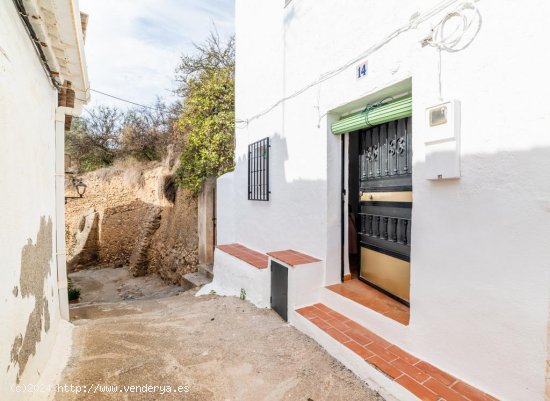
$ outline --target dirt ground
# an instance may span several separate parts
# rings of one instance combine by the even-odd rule
[[[81,288],[81,294],[80,305],[85,304],[103,302],[115,302],[124,300],[139,299],[148,299],[159,298],[176,295],[190,288],[190,287],[183,288],[177,285],[168,285],[156,275],[152,274],[140,277],[133,277],[129,272],[127,268],[92,268],[70,273],[69,277],[72,281],[75,287]]]
[[[78,305],[71,310],[75,325],[73,351],[70,362],[64,372],[61,385],[82,386],[72,392],[57,393],[55,401],[84,400],[164,400],[275,401],[281,400],[304,401],[343,400],[348,401],[361,400],[384,401],[380,397],[312,340],[287,324],[274,311],[257,308],[248,302],[235,298],[210,295],[195,298],[195,290],[189,290],[178,295],[161,298]],[[74,279],[83,289],[84,298],[92,299],[93,292],[86,294],[92,282],[96,295],[114,292],[102,290],[101,279],[90,272],[94,282],[81,278],[84,273],[80,272],[80,281]],[[132,391],[122,386],[137,386]],[[120,285],[107,284],[116,290]]]

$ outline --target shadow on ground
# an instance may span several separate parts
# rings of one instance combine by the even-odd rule
[[[284,322],[271,310],[257,308],[250,303],[236,298],[211,295],[195,297],[195,289],[174,296],[157,299],[125,300],[117,302],[92,305],[95,309],[83,319],[75,320],[73,354],[61,381],[61,385],[83,386],[88,392],[57,393],[55,401],[90,400],[204,400],[265,401],[288,400],[318,401],[329,400],[370,400],[383,401],[380,397],[312,340]],[[138,386],[141,390],[130,393],[123,386]],[[179,386],[189,392],[176,392]],[[153,386],[159,386],[156,391],[147,391]]]
[[[69,275],[73,285],[81,290],[81,297],[79,303],[71,305],[70,312],[71,321],[82,319],[110,316],[115,313],[112,306],[106,305],[123,301],[157,299],[173,296],[190,289],[193,285],[184,286],[167,284],[160,278],[154,274],[137,277],[133,277],[127,268],[92,268],[71,273]],[[124,313],[129,313],[127,309]]]

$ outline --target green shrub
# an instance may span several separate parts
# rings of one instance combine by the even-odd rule
[[[76,300],[77,300],[80,298],[81,290],[78,288],[73,287],[69,287],[68,290],[68,297],[69,301]]]

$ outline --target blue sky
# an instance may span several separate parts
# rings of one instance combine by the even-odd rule
[[[140,103],[151,104],[157,95],[168,101],[175,99],[170,91],[175,87],[174,72],[181,54],[193,53],[193,42],[198,43],[203,41],[215,27],[222,38],[226,39],[234,33],[234,0],[80,0],[80,10],[90,15],[85,46],[91,88]],[[91,106],[99,104],[115,105],[126,109],[129,105],[93,92]]]

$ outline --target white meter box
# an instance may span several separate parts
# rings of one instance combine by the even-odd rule
[[[460,178],[460,102],[456,100],[442,102],[426,109],[425,135],[424,139],[426,159],[426,178],[430,180],[436,180]]]

